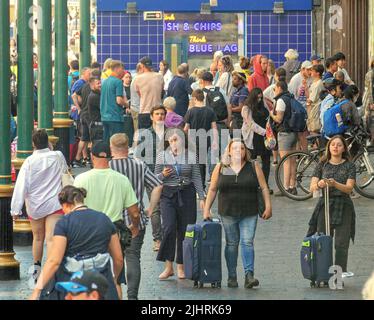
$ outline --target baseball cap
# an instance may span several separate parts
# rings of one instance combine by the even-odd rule
[[[304,69],[309,69],[313,67],[313,64],[309,61],[307,60],[303,62],[301,68]]]
[[[107,159],[111,158],[111,154],[110,147],[107,143],[101,141],[96,143],[95,143],[92,148],[91,151],[94,156],[98,158],[107,158]]]
[[[205,71],[207,72],[204,72],[201,79],[204,81],[211,82],[213,82],[213,75],[209,72]]]
[[[89,293],[93,291],[97,291],[102,299],[104,297],[108,289],[108,281],[103,275],[96,271],[81,271],[73,274],[69,282],[60,282],[56,283],[56,288],[58,291],[76,294],[84,293],[85,292]]]
[[[325,88],[329,91],[335,89],[337,85],[342,85],[342,82],[338,80],[335,78],[332,77],[327,79],[323,82]]]
[[[316,55],[312,55],[310,59],[310,61],[314,61],[319,60],[317,61],[323,60],[323,57],[319,56],[321,55],[314,54]]]
[[[152,66],[152,59],[151,61],[150,57],[146,56],[142,58],[139,60],[139,64],[140,63],[146,66],[147,67],[151,68]]]

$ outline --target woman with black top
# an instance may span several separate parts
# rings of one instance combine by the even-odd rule
[[[328,143],[326,149],[326,154],[317,167],[313,175],[310,189],[312,193],[317,193],[329,186],[330,190],[330,197],[329,201],[330,211],[330,227],[332,234],[335,238],[335,265],[341,266],[343,273],[343,277],[351,276],[347,272],[348,251],[350,240],[354,241],[355,233],[355,210],[350,195],[355,185],[356,171],[355,165],[351,162],[347,144],[342,136],[334,136]],[[320,198],[309,223],[310,227],[308,232],[308,236],[325,231],[324,199]]]
[[[195,224],[197,215],[196,192],[199,197],[201,210],[203,209],[205,201],[205,194],[202,183],[199,164],[197,160],[196,153],[188,150],[188,145],[186,136],[182,129],[172,128],[165,131],[165,151],[159,153],[156,161],[155,172],[163,183],[163,188],[160,202],[163,236],[157,258],[157,261],[165,261],[165,269],[159,276],[159,280],[165,280],[174,275],[173,264],[176,251],[176,258],[178,278],[183,279],[185,278],[183,262],[183,242],[186,230],[188,224]]]
[[[59,200],[62,206],[65,216],[59,220],[55,227],[52,248],[35,288],[30,299],[64,300],[65,295],[55,290],[55,283],[60,282],[69,281],[73,273],[91,269],[95,269],[105,276],[109,283],[108,291],[104,300],[118,300],[118,296],[115,284],[123,267],[123,259],[122,252],[116,228],[109,218],[104,214],[90,209],[83,204],[87,192],[83,189],[79,189],[72,186],[64,187],[59,195]],[[113,274],[112,272],[110,258],[113,260]]]
[[[259,210],[259,205],[258,192],[260,187],[265,204],[265,211],[261,213],[264,220],[270,219],[272,215],[272,210],[269,191],[263,172],[257,163],[251,161],[250,155],[243,142],[239,139],[233,139],[229,144],[221,163],[216,166],[213,173],[204,211],[204,219],[209,219],[211,216],[210,210],[218,191],[218,212],[221,218],[225,233],[226,242],[225,253],[226,262],[228,270],[228,287],[233,288],[238,287],[237,274],[237,264],[239,244],[240,244],[245,277],[244,288],[252,288],[259,285],[259,281],[254,278],[254,238],[257,225]]]
[[[270,163],[271,151],[266,148],[264,142],[264,137],[266,133],[266,126],[269,116],[269,112],[264,103],[263,94],[262,90],[259,88],[254,88],[249,95],[242,110],[243,123],[242,132],[244,141],[248,149],[250,150],[251,158],[255,160],[257,157],[261,157],[262,163],[262,169],[264,173],[267,184],[268,183],[270,171]]]

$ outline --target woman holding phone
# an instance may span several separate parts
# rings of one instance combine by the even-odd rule
[[[163,236],[157,258],[157,261],[165,261],[165,269],[159,276],[159,280],[165,280],[174,275],[173,264],[176,251],[176,258],[178,278],[183,279],[185,278],[183,262],[183,242],[186,230],[188,224],[196,224],[197,215],[196,192],[199,197],[201,210],[203,209],[205,201],[205,196],[200,173],[200,169],[195,153],[188,150],[186,134],[181,129],[173,128],[165,131],[165,151],[158,154],[155,168],[155,172],[163,182],[163,188],[160,203],[162,222]]]

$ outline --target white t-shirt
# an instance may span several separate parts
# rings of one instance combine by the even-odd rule
[[[286,105],[284,101],[282,100],[284,99],[278,99],[277,102],[276,107],[276,111],[279,112],[285,112],[286,110]]]

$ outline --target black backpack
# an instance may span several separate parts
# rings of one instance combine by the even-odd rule
[[[207,89],[203,89],[203,90],[206,94],[206,105],[211,108],[212,108],[216,115],[218,121],[222,121],[226,119],[227,119],[228,115],[227,106],[225,99],[223,95],[220,91],[220,87],[214,87],[216,88]]]

